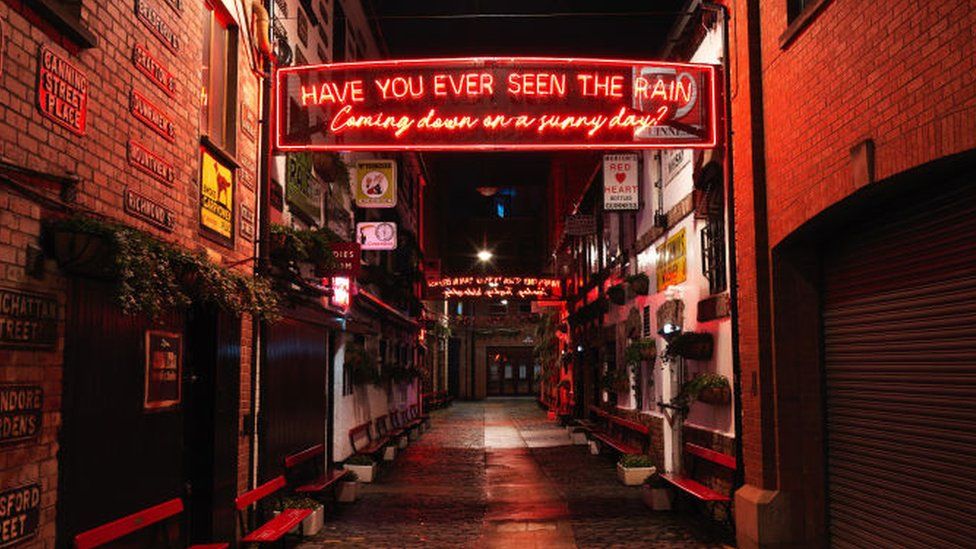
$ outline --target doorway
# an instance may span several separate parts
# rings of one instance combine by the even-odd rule
[[[486,352],[487,374],[487,396],[524,396],[538,393],[539,387],[536,377],[539,369],[535,367],[532,347],[487,347]]]

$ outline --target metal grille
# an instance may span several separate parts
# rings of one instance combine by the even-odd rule
[[[971,547],[976,536],[976,460],[976,304],[976,186],[969,182],[945,196],[913,204],[910,210],[886,210],[885,224],[863,227],[836,239],[824,262],[825,288],[824,319],[827,426],[828,508],[831,545],[839,547]]]

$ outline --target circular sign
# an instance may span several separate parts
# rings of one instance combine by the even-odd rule
[[[386,194],[390,184],[385,174],[379,171],[368,171],[361,179],[360,184],[362,193],[366,196],[373,197],[380,197]]]
[[[380,223],[376,226],[375,233],[376,237],[379,241],[386,242],[392,241],[395,237],[396,232],[394,226],[390,223]]]

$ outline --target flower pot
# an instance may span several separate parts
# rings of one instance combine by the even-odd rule
[[[355,502],[358,496],[359,481],[340,481],[337,486],[336,493],[337,501],[345,503]]]
[[[600,453],[600,447],[598,442],[596,441],[591,440],[589,441],[588,441],[590,453],[593,455],[599,455]]]
[[[310,537],[319,533],[324,525],[324,507],[320,505],[314,509],[312,513],[299,524],[289,531],[289,534],[300,535],[303,537]],[[272,511],[273,516],[278,516],[281,511]]]
[[[65,271],[72,274],[102,279],[111,279],[115,272],[115,267],[113,246],[109,239],[103,236],[81,231],[74,231],[66,229],[55,229],[52,239],[53,255],[61,268]]]
[[[666,511],[671,510],[671,501],[669,489],[662,487],[653,487],[647,484],[641,485],[641,497],[643,502],[649,509],[657,511]]]
[[[367,483],[373,482],[374,478],[376,465],[362,465],[344,464],[343,469],[355,472],[360,482]]]
[[[384,448],[383,455],[383,460],[389,462],[394,461],[396,457],[397,449],[395,445],[389,445]]]
[[[700,401],[708,404],[717,405],[723,405],[731,403],[731,391],[729,387],[707,387],[700,392],[697,398]]]
[[[714,340],[711,334],[707,333],[686,332],[678,336],[669,343],[669,354],[683,357],[687,359],[698,360],[708,360],[712,357],[714,346]]]
[[[586,445],[588,442],[586,431],[582,430],[578,430],[571,433],[572,441],[574,445]]]
[[[618,478],[624,485],[631,486],[638,486],[644,483],[645,480],[656,472],[656,467],[624,467],[617,463],[617,472]]]

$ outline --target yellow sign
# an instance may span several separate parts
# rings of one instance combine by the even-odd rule
[[[201,184],[200,221],[202,227],[228,240],[232,240],[233,232],[233,225],[234,183],[232,170],[222,164],[208,151],[203,148],[202,154],[200,186]]]
[[[354,189],[357,206],[364,208],[391,208],[396,206],[397,196],[396,171],[396,163],[392,160],[372,160],[357,162]]]
[[[685,228],[669,237],[663,245],[656,248],[657,254],[656,270],[657,290],[659,293],[672,285],[680,284],[686,280],[686,247]]]

